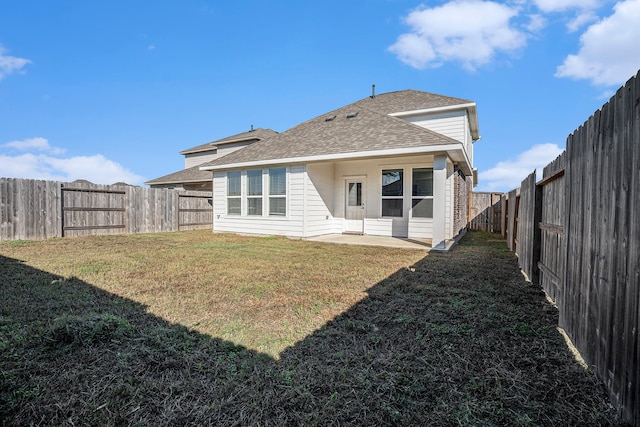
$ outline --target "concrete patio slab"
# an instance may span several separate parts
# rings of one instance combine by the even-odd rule
[[[431,239],[412,239],[393,237],[350,234],[330,234],[308,238],[304,240],[328,243],[353,245],[376,246],[395,248],[431,251]]]

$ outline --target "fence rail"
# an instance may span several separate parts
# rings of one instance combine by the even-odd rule
[[[568,137],[566,151],[544,169],[542,181],[535,183],[535,172],[524,180],[520,188],[509,193],[504,200],[508,246],[518,254],[521,269],[534,281],[538,281],[558,306],[560,326],[566,331],[582,355],[606,385],[613,404],[617,406],[624,420],[636,426],[640,425],[640,303],[640,74],[639,72],[605,105]]]
[[[211,192],[145,188],[126,185],[100,185],[82,181],[70,183],[22,179],[0,178],[0,240],[39,239],[58,237],[110,234],[159,232],[211,228],[213,219]]]

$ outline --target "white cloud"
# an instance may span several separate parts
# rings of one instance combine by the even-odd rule
[[[547,21],[545,17],[539,14],[534,14],[529,16],[529,23],[524,27],[529,31],[534,33],[539,31],[547,25]]]
[[[594,12],[589,10],[590,11],[584,11],[577,14],[576,17],[567,23],[567,28],[569,32],[575,32],[585,25],[589,23],[594,22],[598,20],[598,16]]]
[[[534,4],[542,11],[547,13],[552,12],[559,12],[571,9],[597,9],[601,4],[603,0],[534,0]]]
[[[24,151],[34,150],[44,152],[48,152],[52,154],[62,154],[67,150],[60,148],[50,146],[48,140],[39,136],[34,138],[29,138],[22,140],[11,141],[2,145],[2,147],[12,148],[17,150]]]
[[[27,59],[11,56],[5,55],[6,50],[0,43],[0,81],[6,76],[15,72],[20,72],[25,65],[26,65],[32,62]]]
[[[479,172],[479,187],[484,191],[497,191],[504,192],[509,191],[520,186],[522,180],[536,169],[540,178],[543,168],[562,153],[563,149],[555,144],[548,143],[546,144],[539,144],[522,153],[514,160],[510,160],[499,162],[492,168],[488,170]]]
[[[582,35],[580,39],[581,46],[578,53],[569,55],[565,59],[564,63],[557,68],[555,76],[590,80],[593,85],[619,85],[624,83],[637,72],[640,67],[640,25],[640,0],[625,0],[616,4],[612,15],[590,26]]]
[[[538,9],[544,13],[563,13],[569,11],[575,11],[575,16],[566,23],[567,30],[570,32],[578,31],[582,27],[587,24],[598,20],[595,10],[602,6],[607,0],[534,0],[534,3]]]
[[[411,28],[410,32],[399,36],[395,44],[389,47],[389,51],[397,55],[400,60],[415,68],[422,69],[429,67],[437,67],[448,61],[460,62],[470,71],[490,62],[498,52],[512,52],[526,45],[526,35],[511,25],[510,20],[518,15],[519,9],[492,1],[474,0],[453,0],[443,5],[432,8],[422,8],[412,11],[404,20]]]
[[[123,182],[140,185],[144,182],[144,178],[128,170],[121,165],[99,154],[88,156],[77,156],[65,158],[58,157],[54,155],[62,154],[65,150],[49,146],[48,141],[43,138],[32,138],[19,141],[13,141],[0,145],[0,147],[25,151],[35,151],[18,155],[0,154],[0,169],[2,177],[17,178],[39,179],[70,182],[79,179],[84,179],[97,184],[112,184],[116,182]],[[40,154],[45,151],[49,154]]]

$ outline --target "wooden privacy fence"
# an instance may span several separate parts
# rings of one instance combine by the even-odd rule
[[[124,185],[96,185],[83,180],[69,183],[35,180],[0,178],[0,240],[39,239],[58,237],[111,234],[159,232],[211,228],[213,223],[212,196],[210,192],[146,188]]]
[[[473,192],[471,195],[471,202],[469,208],[469,221],[468,226],[470,230],[485,231],[499,233],[502,231],[502,220],[503,216],[502,211],[502,201],[503,193],[493,192]]]
[[[535,172],[524,180],[519,190],[510,192],[503,201],[507,206],[507,236],[509,247],[517,253],[521,268],[534,281],[539,282],[558,306],[560,326],[566,331],[584,358],[604,382],[614,403],[627,423],[640,427],[640,293],[640,73],[620,89],[612,99],[568,137],[566,151],[544,169],[542,180],[536,183]]]

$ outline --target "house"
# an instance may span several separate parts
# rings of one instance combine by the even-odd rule
[[[413,90],[405,90],[372,96],[314,118],[285,131],[208,162],[201,166],[199,170],[213,172],[214,231],[282,235],[294,237],[311,237],[325,234],[346,233],[400,237],[412,239],[431,239],[433,248],[443,248],[466,227],[468,199],[476,176],[473,166],[473,143],[479,139],[476,104],[472,101]]]
[[[212,179],[211,172],[200,170],[200,165],[211,161],[258,141],[277,134],[278,133],[270,129],[266,129],[258,128],[253,130],[253,126],[250,131],[231,136],[184,150],[178,153],[185,156],[185,168],[177,172],[167,175],[145,182],[145,184],[153,188],[171,188],[191,190],[206,190],[211,191],[212,187]]]

